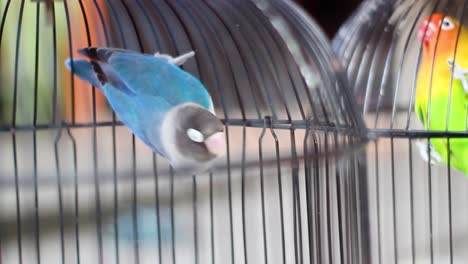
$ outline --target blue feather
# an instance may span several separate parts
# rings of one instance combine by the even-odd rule
[[[74,74],[78,75],[80,78],[90,83],[94,86],[98,88],[102,87],[94,71],[91,63],[85,60],[79,59],[74,59],[73,62],[73,68]],[[65,62],[66,67],[71,71],[72,71],[72,60],[68,58]]]
[[[109,57],[108,63],[113,69],[125,84],[138,94],[145,94],[164,98],[173,106],[183,103],[192,102],[199,104],[208,109],[210,108],[211,100],[210,96],[200,81],[178,67],[168,62],[164,59],[152,56],[126,52],[116,53]]]

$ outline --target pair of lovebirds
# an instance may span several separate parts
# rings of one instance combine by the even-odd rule
[[[226,139],[223,130],[223,125],[215,115],[211,98],[205,87],[193,76],[179,68],[190,57],[194,56],[193,51],[176,58],[160,54],[151,55],[141,54],[125,50],[102,48],[85,48],[79,52],[88,57],[90,61],[78,59],[66,62],[67,68],[72,69],[81,78],[89,82],[104,93],[115,112],[131,131],[150,147],[154,151],[167,158],[175,168],[183,167],[196,173],[207,169],[214,160],[225,152]],[[423,48],[421,64],[419,68],[416,92],[415,112],[426,129],[440,131],[465,131],[468,118],[468,71],[461,67],[468,68],[468,30],[454,18],[440,14],[434,14],[424,19],[420,26],[418,36]],[[425,160],[435,163],[447,162],[450,157],[450,165],[468,175],[468,138],[455,138],[450,140],[450,149],[446,138],[432,138],[430,157],[425,146],[421,147],[421,154]]]

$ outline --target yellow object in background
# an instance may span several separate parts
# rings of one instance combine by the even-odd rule
[[[65,120],[69,122],[73,121],[72,114],[72,98],[74,97],[74,122],[89,122],[93,121],[92,110],[92,90],[87,84],[75,78],[74,96],[71,89],[71,75],[64,65],[64,60],[70,56],[69,43],[70,37],[73,55],[77,56],[76,49],[89,46],[85,21],[81,7],[86,14],[91,45],[106,45],[101,21],[93,1],[83,1],[81,6],[79,1],[67,1],[67,11],[71,17],[68,21],[64,2],[60,1],[54,2],[54,12],[46,8],[46,2],[39,2],[39,13],[37,1],[14,1],[0,0],[0,19],[4,20],[3,32],[1,33],[0,52],[0,124],[30,125],[34,123],[34,113],[37,108],[36,124],[48,124]],[[96,113],[105,113],[107,108],[105,100],[101,94],[96,93]],[[105,5],[99,4],[104,19],[106,19]],[[16,86],[16,106],[14,103]],[[55,71],[56,78],[50,73]],[[67,32],[69,23],[71,31]],[[54,69],[54,54],[56,67]],[[57,109],[54,116],[53,109]],[[37,73],[36,70],[36,57],[37,59]]]

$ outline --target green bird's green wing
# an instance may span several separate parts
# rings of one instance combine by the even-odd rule
[[[454,81],[451,93],[448,92],[446,95],[436,95],[432,96],[430,107],[430,123],[427,118],[428,104],[420,103],[419,108],[416,112],[419,118],[423,123],[426,129],[434,131],[443,131],[460,132],[467,131],[466,123],[468,119],[468,96],[460,81]],[[450,165],[468,175],[468,138],[432,138],[431,142],[435,149],[443,158],[447,163],[450,156]]]

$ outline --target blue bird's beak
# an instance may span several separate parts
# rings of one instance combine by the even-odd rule
[[[213,154],[217,156],[219,156],[223,155],[226,151],[226,143],[225,136],[224,132],[218,132],[214,134],[205,139],[204,143],[208,150]]]

